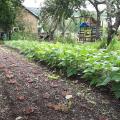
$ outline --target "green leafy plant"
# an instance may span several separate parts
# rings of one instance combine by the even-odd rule
[[[28,58],[39,61],[43,61],[51,67],[56,68],[61,71],[68,77],[80,74],[82,71],[83,76],[81,76],[89,80],[91,85],[100,86],[104,86],[111,85],[112,90],[115,94],[117,98],[120,98],[120,49],[117,48],[115,51],[109,49],[97,49],[98,45],[96,48],[95,45],[96,43],[77,44],[69,44],[65,43],[63,44],[58,42],[56,43],[41,42],[33,41],[23,41],[17,40],[19,41],[6,41],[5,44],[18,49],[28,57]],[[118,44],[120,45],[119,41]]]

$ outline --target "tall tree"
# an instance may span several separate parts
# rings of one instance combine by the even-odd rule
[[[86,0],[82,1],[84,0],[46,0],[45,5],[42,9],[42,12],[45,17],[44,17],[45,19],[44,20],[49,18],[53,21],[50,23],[52,23],[50,28],[49,31],[52,31],[53,34],[55,30],[56,30],[58,25],[61,25],[63,30],[62,30],[64,35],[65,29],[65,23],[64,23],[66,19],[71,17],[73,14],[75,10],[81,10],[81,6],[85,6],[86,2],[87,1],[89,1],[93,6],[96,10],[97,16],[97,37],[99,38],[100,17],[101,15],[105,10],[102,10],[102,12],[99,8],[99,5],[101,5],[105,4],[106,6],[107,19],[108,27],[108,31],[107,44],[109,45],[113,38],[114,34],[116,34],[120,25],[120,0]],[[115,18],[115,22],[113,23],[112,19]]]
[[[65,20],[69,18],[73,15],[74,9],[76,9],[85,1],[79,0],[46,0],[45,2],[45,6],[43,7],[41,12],[43,16],[42,15],[43,20],[46,20],[50,18],[52,21],[51,28],[50,26],[49,32],[52,33],[50,32],[55,33],[53,32],[57,29],[58,25],[60,25],[62,29],[62,35],[64,35],[66,29],[65,28]]]
[[[18,14],[16,12],[17,8],[23,0],[0,0],[0,28],[1,26],[4,30],[4,31],[8,32],[7,31],[11,29],[11,28],[14,23],[16,14]]]
[[[94,7],[96,9],[97,17],[97,21],[98,21],[97,25],[99,29],[100,17],[100,15],[106,10],[100,11],[98,6],[104,4],[106,5],[106,9],[107,17],[106,15],[107,19],[108,29],[107,45],[109,45],[111,42],[113,37],[117,32],[120,25],[120,0],[88,0]],[[113,24],[113,19],[115,19],[114,23]]]
[[[108,29],[108,33],[107,44],[108,46],[111,42],[113,37],[117,32],[120,25],[120,0],[105,0],[107,8],[107,15]],[[113,24],[112,18],[116,19],[115,20],[115,21]]]
[[[88,0],[93,6],[95,9],[97,14],[97,18],[96,31],[96,35],[97,39],[99,39],[100,33],[101,17],[101,15],[104,11],[105,10],[100,10],[99,7],[99,5],[105,4],[105,0]]]

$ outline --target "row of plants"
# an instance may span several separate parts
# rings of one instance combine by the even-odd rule
[[[110,85],[112,90],[117,98],[120,98],[120,51],[119,49],[115,51],[110,50],[106,49],[98,49],[93,46],[95,45],[85,44],[79,45],[75,44],[71,44],[63,43],[65,44],[59,43],[37,42],[38,41],[23,41],[20,40],[16,41],[9,41],[5,42],[5,44],[13,48],[17,48],[29,58],[39,61],[43,61],[50,66],[56,68],[64,73],[68,77],[75,75],[78,75],[82,73],[82,77],[88,79],[86,80],[90,80],[90,84],[92,85],[99,86],[105,86]]]

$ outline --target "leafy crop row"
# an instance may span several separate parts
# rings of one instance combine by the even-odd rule
[[[58,68],[58,69],[63,71],[68,77],[79,74],[80,74],[82,70],[83,77],[86,78],[89,80],[90,80],[91,85],[101,86],[105,86],[109,84],[111,85],[112,90],[115,94],[117,98],[120,98],[120,50],[113,51],[109,51],[105,49],[102,49],[98,50],[90,46],[78,45],[69,44],[53,43],[41,42],[41,43],[34,41],[9,41],[11,42],[6,42],[6,44],[14,48],[16,48],[18,49],[28,57],[32,59],[46,62],[49,66]]]

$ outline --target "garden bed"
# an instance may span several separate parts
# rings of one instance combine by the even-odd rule
[[[83,74],[82,75],[81,77],[86,79],[89,80],[91,85],[100,86],[106,86],[110,84],[111,84],[111,89],[115,94],[118,99],[120,96],[120,50],[112,51],[113,50],[102,49],[98,49],[91,44],[86,44],[82,45],[72,44],[52,43],[47,42],[27,41],[17,40],[19,41],[13,41],[5,42],[5,44],[13,48],[17,48],[18,49],[25,55],[29,58],[33,60],[42,61],[52,68],[56,68],[63,73],[68,77],[75,75]]]

